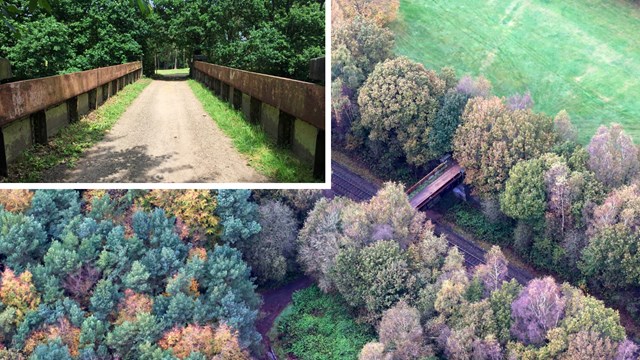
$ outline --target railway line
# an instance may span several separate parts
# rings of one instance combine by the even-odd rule
[[[347,168],[332,160],[332,191],[335,195],[348,197],[357,201],[364,201],[368,200],[376,194],[378,188],[374,185],[352,172]],[[435,226],[434,232],[438,235],[445,234],[450,246],[455,246],[463,254],[466,268],[470,271],[477,266],[485,263],[484,258],[485,250],[461,236],[439,220],[441,215],[432,210],[422,210]],[[522,284],[526,284],[534,276],[525,270],[509,264],[508,269],[508,279],[515,279]]]

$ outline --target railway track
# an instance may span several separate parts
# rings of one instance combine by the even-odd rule
[[[368,200],[376,194],[378,188],[355,174],[345,167],[332,160],[332,192],[336,195],[348,197],[357,201],[364,201]],[[479,247],[472,242],[463,238],[447,226],[439,221],[432,211],[424,211],[429,219],[434,223],[436,235],[445,234],[450,246],[455,246],[464,256],[465,267],[470,271],[477,266],[485,263],[484,258],[485,250]],[[509,265],[507,278],[516,280],[523,285],[534,277],[524,270],[511,265]]]
[[[332,169],[332,189],[335,194],[348,197],[354,200],[359,201],[367,200],[374,196],[377,192],[378,188],[374,185],[355,174],[345,167],[334,161],[332,161],[331,171]]]

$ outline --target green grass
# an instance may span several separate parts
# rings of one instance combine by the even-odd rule
[[[160,70],[156,70],[156,73],[160,75],[188,75],[189,73],[189,68],[184,68],[182,69],[174,69]]]
[[[366,343],[375,340],[375,331],[367,325],[357,323],[349,312],[347,304],[338,296],[323,293],[315,286],[311,287],[294,293],[292,305],[285,310],[276,321],[275,330],[270,333],[270,337],[275,350],[282,358],[286,358],[285,354],[292,354],[299,360],[333,359],[357,359],[359,352]]]
[[[492,82],[496,95],[507,96],[516,92],[531,91],[535,102],[535,109],[554,116],[559,110],[566,109],[579,129],[579,142],[587,143],[599,125],[619,122],[640,143],[640,75],[640,48],[637,43],[640,32],[640,6],[620,0],[564,0],[560,1],[538,0],[489,0],[485,1],[465,0],[401,0],[399,20],[392,25],[397,41],[397,53],[436,69],[449,65],[454,66],[459,74],[482,74]]]
[[[288,150],[277,146],[274,142],[270,140],[260,126],[251,124],[245,120],[240,112],[232,108],[226,103],[219,99],[208,89],[194,80],[188,80],[188,84],[207,112],[214,120],[222,131],[231,139],[236,149],[241,153],[248,156],[250,165],[269,178],[282,183],[307,182],[319,181],[313,178],[311,166],[306,166],[300,161]]]
[[[105,134],[117,121],[130,105],[146,87],[151,83],[150,79],[145,78],[127,86],[104,104],[78,122],[66,126],[45,145],[37,145],[26,151],[20,159],[9,167],[9,177],[2,180],[8,182],[40,182],[44,171],[63,163],[72,168],[84,151],[88,149],[103,138]]]

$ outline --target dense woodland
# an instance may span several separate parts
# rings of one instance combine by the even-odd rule
[[[335,15],[332,44],[333,142],[344,144],[350,155],[366,164],[383,178],[413,182],[436,165],[443,155],[449,154],[465,168],[465,181],[480,204],[482,219],[469,227],[499,224],[503,232],[498,245],[513,249],[524,260],[563,279],[615,302],[639,323],[640,307],[637,295],[640,290],[640,251],[637,246],[639,238],[640,166],[638,147],[619,125],[601,126],[588,144],[578,144],[576,127],[565,110],[552,116],[532,111],[534,99],[527,93],[500,98],[492,95],[491,84],[481,76],[460,75],[452,68],[433,70],[411,60],[393,55],[394,37],[388,26],[395,6],[390,2],[334,0],[345,9],[346,18]],[[527,351],[537,352],[540,358],[580,358],[565,341],[560,353],[544,353],[554,346],[557,333],[546,331],[536,340],[524,337],[512,326],[510,336],[535,347]],[[446,339],[447,346],[473,346],[468,334],[450,333],[453,324],[442,318],[443,334],[454,334],[457,340]],[[567,338],[606,347],[612,333],[597,332]],[[561,313],[567,316],[570,296],[559,284],[553,297],[563,302]],[[367,354],[374,358],[390,344],[368,346]],[[535,293],[543,293],[542,288],[551,289],[553,281],[547,279],[535,285]],[[451,348],[448,357],[466,359],[466,355],[455,355]],[[420,312],[423,325],[424,319],[419,306],[410,304]],[[399,312],[407,316],[410,312],[404,308]],[[516,313],[511,312],[512,321],[517,321]],[[614,358],[602,352],[601,358]],[[522,353],[516,358],[528,358]]]
[[[360,335],[348,339],[361,344],[373,337],[366,328],[376,329],[379,339],[357,350],[362,359],[390,358],[413,359],[442,355],[452,359],[549,358],[580,359],[586,343],[605,358],[633,359],[639,348],[627,340],[617,312],[568,284],[560,284],[549,277],[532,281],[524,287],[507,278],[507,262],[497,246],[487,253],[485,264],[468,271],[457,248],[448,248],[445,237],[435,235],[424,214],[411,208],[401,185],[389,182],[371,201],[358,203],[342,198],[326,199],[318,191],[178,190],[129,191],[7,190],[0,192],[0,259],[3,265],[0,280],[0,358],[61,359],[242,359],[261,354],[261,337],[255,327],[261,302],[257,287],[276,287],[303,272],[317,281],[320,290],[336,300],[306,292],[300,302],[314,305],[314,315],[321,311],[336,320],[322,328],[309,327],[309,316],[294,317],[281,337],[307,337],[307,347],[313,348],[315,332],[339,323],[344,326],[330,331],[336,340],[312,351],[332,355],[332,347],[343,345],[347,330]]]
[[[16,80],[61,74],[144,59],[145,74],[152,74],[156,64],[165,68],[178,66],[186,67],[193,55],[204,55],[210,62],[243,69],[304,80],[308,77],[309,59],[325,55],[325,1],[311,0],[252,0],[196,1],[158,0],[150,3],[150,11],[142,11],[129,0],[108,1],[82,0],[52,0],[43,2],[48,6],[29,6],[30,0],[8,0],[0,3],[0,20],[4,20],[0,33],[0,56],[10,59]]]

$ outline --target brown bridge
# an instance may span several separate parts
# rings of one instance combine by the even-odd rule
[[[95,109],[127,85],[140,79],[142,75],[142,64],[137,62],[118,65],[62,75],[9,83],[0,85],[0,175],[8,177],[8,164],[17,160],[28,149],[37,144],[45,144],[65,126],[78,121],[80,117]],[[236,109],[241,111],[247,120],[262,127],[267,135],[280,146],[290,149],[298,159],[312,167],[316,178],[324,180],[326,143],[325,124],[325,87],[321,85],[239,70],[197,61],[192,65],[192,77],[210,88],[218,97],[228,102]],[[310,66],[312,74],[322,73],[320,78],[324,78],[324,59],[315,59]]]
[[[457,184],[460,179],[464,176],[464,169],[454,160],[450,159],[442,163],[418,182],[407,190],[406,192],[409,197],[411,205],[416,209],[420,209],[428,205],[444,192]]]

